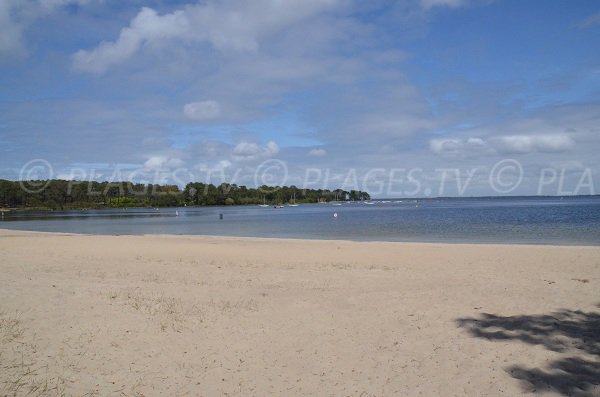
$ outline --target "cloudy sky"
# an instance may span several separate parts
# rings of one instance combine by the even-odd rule
[[[50,176],[54,178],[108,180],[123,179],[184,184],[190,180],[247,184],[294,184],[301,187],[360,188],[380,197],[518,194],[588,194],[600,191],[600,5],[599,1],[435,0],[380,1],[322,0],[185,1],[147,0],[0,0],[0,178],[13,179]]]

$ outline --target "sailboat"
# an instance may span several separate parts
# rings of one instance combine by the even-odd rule
[[[295,193],[294,191],[290,204],[287,204],[291,207],[297,207],[298,205],[295,201]]]
[[[342,204],[343,203],[339,202],[338,194],[337,190],[335,194],[335,200],[330,204],[337,206],[341,206]]]
[[[265,208],[270,206],[266,204],[266,199],[264,195],[263,197],[263,204],[259,204],[259,206]]]

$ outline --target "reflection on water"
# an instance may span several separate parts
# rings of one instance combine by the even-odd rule
[[[5,215],[5,221],[0,224],[0,228],[97,234],[180,234],[325,239],[446,242],[571,244],[600,245],[600,197],[586,197],[544,198],[463,198],[375,201],[372,206],[361,203],[327,204],[307,204],[296,207],[264,208],[257,206],[118,209],[75,211],[12,212]]]

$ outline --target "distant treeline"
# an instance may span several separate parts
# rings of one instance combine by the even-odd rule
[[[118,207],[170,207],[188,205],[232,205],[255,204],[282,204],[291,202],[304,203],[326,202],[336,200],[370,200],[370,195],[365,192],[354,190],[349,191],[320,189],[304,189],[293,186],[274,187],[264,186],[253,188],[225,183],[218,185],[199,183],[188,183],[182,191],[177,185],[140,184],[129,182],[87,182],[61,180],[33,181],[16,181],[0,180],[0,207],[18,208],[67,209]]]

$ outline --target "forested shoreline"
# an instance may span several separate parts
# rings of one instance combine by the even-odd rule
[[[357,201],[370,199],[369,193],[353,190],[304,189],[293,186],[263,186],[256,188],[250,188],[233,184],[223,183],[217,186],[198,182],[188,183],[183,190],[176,185],[142,184],[125,181],[121,182],[69,181],[65,180],[21,181],[0,180],[0,207],[20,209],[66,209],[140,207],[174,207],[191,205],[202,206],[218,205],[283,204],[291,202],[302,203],[310,203],[351,200]]]

